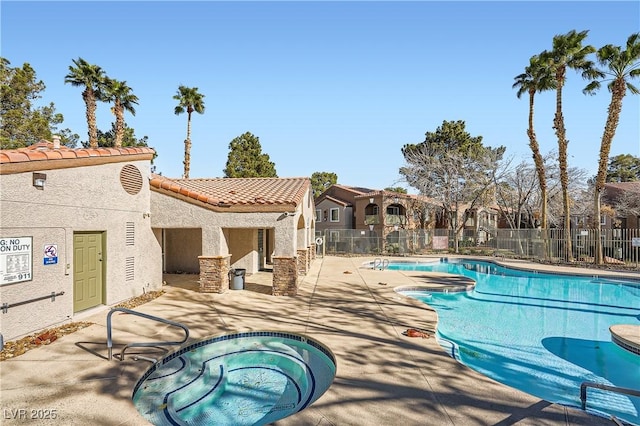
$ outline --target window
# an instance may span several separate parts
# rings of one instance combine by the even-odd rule
[[[398,215],[400,214],[400,210],[398,206],[388,206],[387,209],[386,213],[389,215]]]
[[[600,224],[602,225],[606,225],[606,217],[605,215],[601,215],[600,218]]]
[[[333,222],[339,222],[339,208],[331,208],[330,211],[330,221]]]
[[[315,221],[317,222],[321,221],[322,210],[320,209],[316,209],[315,212]]]
[[[378,215],[379,213],[379,207],[380,206],[376,205],[374,207],[373,205],[373,210],[372,214],[374,215]]]
[[[340,232],[338,231],[330,231],[329,237],[329,241],[332,242],[338,242],[340,238]]]

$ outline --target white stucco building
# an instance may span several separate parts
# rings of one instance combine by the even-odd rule
[[[202,292],[223,292],[229,289],[230,269],[244,269],[248,275],[264,269],[273,270],[273,295],[294,296],[297,292],[298,276],[306,273],[315,254],[314,233],[314,210],[310,178],[198,179],[172,179],[150,173],[154,151],[149,148],[104,148],[70,149],[42,141],[28,148],[0,151],[0,336],[8,340],[69,321],[93,309],[113,305],[147,291],[161,289],[163,272],[198,273]]]
[[[72,320],[77,313],[103,305],[111,305],[160,287],[162,283],[161,263],[152,260],[161,256],[161,247],[150,226],[149,173],[153,150],[148,148],[94,149],[80,149],[52,148],[51,143],[42,142],[22,150],[0,151],[0,245],[5,246],[0,253],[0,332],[6,340],[43,328]],[[23,247],[13,247],[18,239]]]

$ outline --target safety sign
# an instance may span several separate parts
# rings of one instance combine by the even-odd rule
[[[48,244],[44,246],[44,265],[48,265],[57,264],[58,262],[58,249],[56,244]]]
[[[32,280],[32,237],[10,237],[6,238],[0,237],[0,285]]]

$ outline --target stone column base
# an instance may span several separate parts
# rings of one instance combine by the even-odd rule
[[[314,243],[312,243],[309,247],[310,259],[311,261],[315,260],[315,259],[317,255],[317,245]]]
[[[229,276],[231,255],[224,256],[198,256],[200,267],[200,292],[207,293],[222,293],[229,289]]]
[[[297,261],[296,257],[287,257],[275,256],[272,258],[273,262],[273,284],[272,295],[277,296],[296,296],[298,287],[298,276]]]
[[[307,249],[300,249],[302,250],[297,250],[297,260],[298,274],[303,276],[306,275],[309,269],[309,254]]]

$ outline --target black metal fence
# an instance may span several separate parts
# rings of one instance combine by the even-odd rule
[[[553,262],[562,262],[593,263],[596,244],[596,229],[571,229],[571,251],[562,229],[539,230],[535,229],[514,230],[500,229],[492,232],[484,230],[479,231],[465,230],[458,235],[458,253],[465,254],[487,255],[525,259],[542,259]],[[318,232],[316,236],[322,238],[323,244],[318,247],[318,254],[339,255],[413,255],[455,252],[455,240],[453,231],[444,229],[407,231],[402,229],[390,233],[384,238],[375,231],[345,229]],[[601,229],[601,240],[606,263],[621,266],[640,268],[640,229]]]

